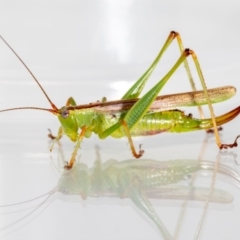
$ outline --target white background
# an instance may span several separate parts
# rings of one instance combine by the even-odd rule
[[[70,95],[80,104],[98,100],[105,96],[109,99],[119,99],[131,84],[140,77],[154,59],[171,30],[175,30],[180,33],[185,46],[194,50],[198,56],[208,87],[232,85],[239,89],[240,49],[240,5],[238,0],[224,1],[179,1],[135,0],[113,1],[108,0],[88,1],[6,1],[0,0],[0,33],[21,57],[36,76],[51,99],[59,107],[63,106]],[[1,205],[15,203],[33,198],[49,191],[55,187],[61,174],[53,166],[51,158],[56,165],[58,160],[57,144],[53,153],[49,152],[49,143],[47,137],[48,127],[56,134],[59,125],[57,119],[49,113],[40,111],[15,111],[0,114],[0,181]],[[79,202],[65,202],[58,197],[40,214],[34,214],[0,232],[1,239],[158,239],[162,237],[154,225],[128,201],[114,200],[90,200]],[[49,108],[49,104],[36,84],[26,70],[4,44],[0,41],[0,109],[24,106],[36,106]],[[205,131],[182,134],[162,134],[158,136],[134,139],[137,147],[141,142],[145,151],[144,158],[162,161],[178,159],[198,159]],[[239,239],[239,225],[240,220],[239,197],[239,190],[225,177],[215,183],[219,187],[232,193],[235,198],[233,204],[226,206],[210,204],[200,235],[200,239]],[[179,213],[183,207],[180,201],[160,201],[155,201],[155,207],[161,219],[172,235],[177,234],[177,239],[193,239],[205,204],[191,204],[187,207],[184,220],[180,220]],[[95,145],[99,145],[102,162],[112,159],[121,161],[132,158],[125,138],[118,140],[110,138],[103,141],[93,136],[83,141],[80,152],[81,160],[91,168],[96,158]],[[146,87],[148,89],[159,80],[170,68],[179,56],[178,44],[173,43],[162,60]],[[183,66],[165,87],[162,94],[191,91]],[[221,134],[223,142],[230,143],[240,133],[238,117],[225,126]],[[220,115],[231,110],[239,105],[239,92],[232,100],[214,106],[215,114]],[[0,214],[1,228],[21,218],[12,208],[1,208],[3,213],[14,211],[14,214]],[[202,159],[215,161],[218,150],[212,136]],[[74,145],[65,137],[62,141],[65,158],[69,159]],[[227,164],[237,171],[237,167],[232,157],[228,155],[222,163]],[[201,177],[198,184],[208,187],[211,181],[211,175],[205,178]],[[190,111],[197,116],[197,112],[195,108],[186,110],[187,115]],[[239,147],[228,151],[239,155]],[[31,206],[27,204],[18,208],[23,209]],[[178,235],[176,228],[181,223]]]

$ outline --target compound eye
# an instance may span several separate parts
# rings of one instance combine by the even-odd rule
[[[69,115],[69,110],[68,109],[64,109],[61,114],[61,115],[65,120]]]

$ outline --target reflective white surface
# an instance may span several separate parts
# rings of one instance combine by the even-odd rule
[[[192,1],[112,1],[99,1],[56,1],[0,1],[0,33],[17,52],[36,76],[54,103],[59,107],[63,106],[69,96],[73,96],[78,103],[86,103],[98,100],[105,96],[109,99],[119,99],[131,84],[140,77],[154,59],[170,31],[175,30],[181,34],[185,46],[195,50],[200,62],[208,87],[232,85],[239,89],[240,50],[239,13],[239,1],[203,1],[197,4]],[[1,229],[21,218],[15,209],[1,208],[2,213],[14,211],[14,213],[0,216],[0,238],[5,239],[157,239],[162,237],[152,222],[135,208],[129,200],[90,199],[86,201],[66,202],[58,197],[42,212],[32,215],[5,229]],[[49,152],[49,142],[46,136],[48,127],[56,134],[59,125],[57,119],[49,113],[40,111],[16,111],[0,114],[0,177],[1,205],[24,201],[46,193],[55,187],[61,174],[52,166],[51,155],[55,165],[58,160],[57,145],[53,153]],[[4,44],[0,42],[0,109],[22,106],[36,106],[49,108],[49,104],[29,74]],[[194,132],[185,134],[162,134],[158,136],[133,139],[136,146],[142,143],[145,151],[144,158],[162,161],[178,159],[187,159],[198,160],[205,132]],[[234,194],[234,202],[226,206],[210,204],[201,230],[200,239],[239,239],[240,208],[239,199],[240,195],[239,188],[235,187],[229,179],[219,177],[216,182],[216,186]],[[177,235],[176,239],[193,239],[203,211],[204,203],[191,203],[185,209],[182,201],[172,201],[160,200],[153,203],[160,218],[172,235]],[[110,138],[103,141],[94,136],[89,139],[84,139],[80,149],[81,160],[91,168],[96,159],[95,146],[99,145],[102,162],[112,159],[120,161],[132,158],[126,138],[118,140]],[[179,55],[177,44],[173,43],[162,60],[146,87],[147,90],[166,73],[177,59]],[[187,91],[191,90],[183,66],[176,73],[163,90],[163,94]],[[225,125],[221,134],[223,142],[230,143],[239,133],[239,117]],[[239,105],[239,92],[232,100],[214,106],[215,114],[220,115],[231,110]],[[215,161],[218,150],[212,136],[203,157],[204,160]],[[66,160],[70,158],[74,144],[63,138],[62,144]],[[211,175],[199,178],[199,185],[209,187],[211,182]],[[238,171],[231,155],[224,158],[226,164]],[[239,147],[228,151],[236,155],[240,152]],[[193,109],[186,109],[186,113],[192,112],[197,117],[197,110]],[[180,219],[180,213],[184,207],[185,211],[184,219]],[[24,209],[33,205],[27,204],[18,208]]]

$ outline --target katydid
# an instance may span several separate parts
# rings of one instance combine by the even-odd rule
[[[34,79],[50,103],[52,109],[33,107],[20,107],[0,110],[0,112],[15,110],[26,109],[42,110],[50,112],[57,116],[61,124],[56,138],[50,132],[49,137],[54,139],[53,143],[61,138],[63,134],[67,135],[76,145],[69,163],[64,167],[68,169],[72,168],[81,142],[84,137],[89,138],[93,132],[98,135],[100,139],[104,139],[109,136],[119,138],[126,136],[130,145],[131,150],[134,157],[138,158],[142,156],[144,152],[141,148],[137,153],[132,140],[132,136],[152,135],[164,132],[185,132],[213,128],[217,144],[220,149],[236,147],[238,136],[232,144],[223,144],[220,139],[217,127],[235,118],[240,113],[240,106],[233,110],[219,117],[215,117],[213,112],[212,103],[220,102],[228,99],[234,95],[237,90],[231,86],[216,88],[208,90],[205,83],[198,59],[194,52],[189,49],[184,49],[180,36],[177,32],[171,31],[167,39],[156,58],[151,65],[141,77],[133,85],[124,95],[121,100],[113,101],[104,101],[77,106],[73,98],[69,98],[66,105],[59,109],[52,102],[37,79],[23,61],[7,42],[0,36],[5,43],[22,63]],[[151,74],[155,68],[162,56],[174,39],[177,39],[181,54],[177,61],[165,76],[142,97],[138,98]],[[193,91],[184,93],[161,96],[158,96],[161,90],[173,74],[183,62],[184,63]],[[201,82],[203,91],[196,91],[187,60],[189,55],[191,55]],[[198,106],[201,117],[201,119],[193,118],[191,114],[185,115],[182,111],[175,109],[184,106]],[[211,118],[205,119],[200,105],[207,104],[210,110]]]

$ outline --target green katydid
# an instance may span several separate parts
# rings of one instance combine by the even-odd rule
[[[18,58],[32,76],[50,103],[52,109],[48,109],[35,107],[20,107],[1,110],[0,112],[15,110],[26,109],[42,110],[50,112],[57,116],[61,124],[56,138],[50,132],[49,137],[55,139],[53,143],[61,138],[63,134],[67,135],[76,145],[69,163],[66,167],[68,169],[72,168],[81,142],[84,137],[90,137],[93,132],[98,135],[101,140],[109,136],[117,138],[127,136],[133,156],[137,158],[141,157],[144,152],[141,148],[137,154],[132,140],[132,136],[150,135],[166,132],[183,132],[213,128],[217,144],[220,149],[236,147],[238,136],[232,144],[222,144],[219,136],[217,127],[235,118],[240,112],[240,106],[233,110],[219,117],[215,117],[213,112],[212,103],[220,102],[228,99],[234,95],[236,91],[235,87],[229,86],[211,89],[207,90],[198,59],[194,52],[189,49],[184,49],[180,36],[177,32],[171,31],[165,43],[154,61],[144,74],[133,85],[125,94],[121,100],[113,101],[105,101],[81,105],[77,105],[72,97],[68,99],[66,106],[59,109],[52,102],[36,78],[23,61],[5,40],[0,36],[5,43]],[[151,74],[164,53],[172,42],[174,38],[177,39],[181,55],[169,72],[153,87],[142,97],[138,98]],[[193,91],[184,93],[161,96],[158,96],[159,92],[182,63],[184,63]],[[191,54],[199,77],[204,91],[196,91],[187,60]],[[201,119],[192,118],[192,115],[185,115],[182,111],[175,109],[184,106],[198,106],[201,117]],[[208,105],[210,110],[211,118],[205,120],[201,107],[204,103]]]

